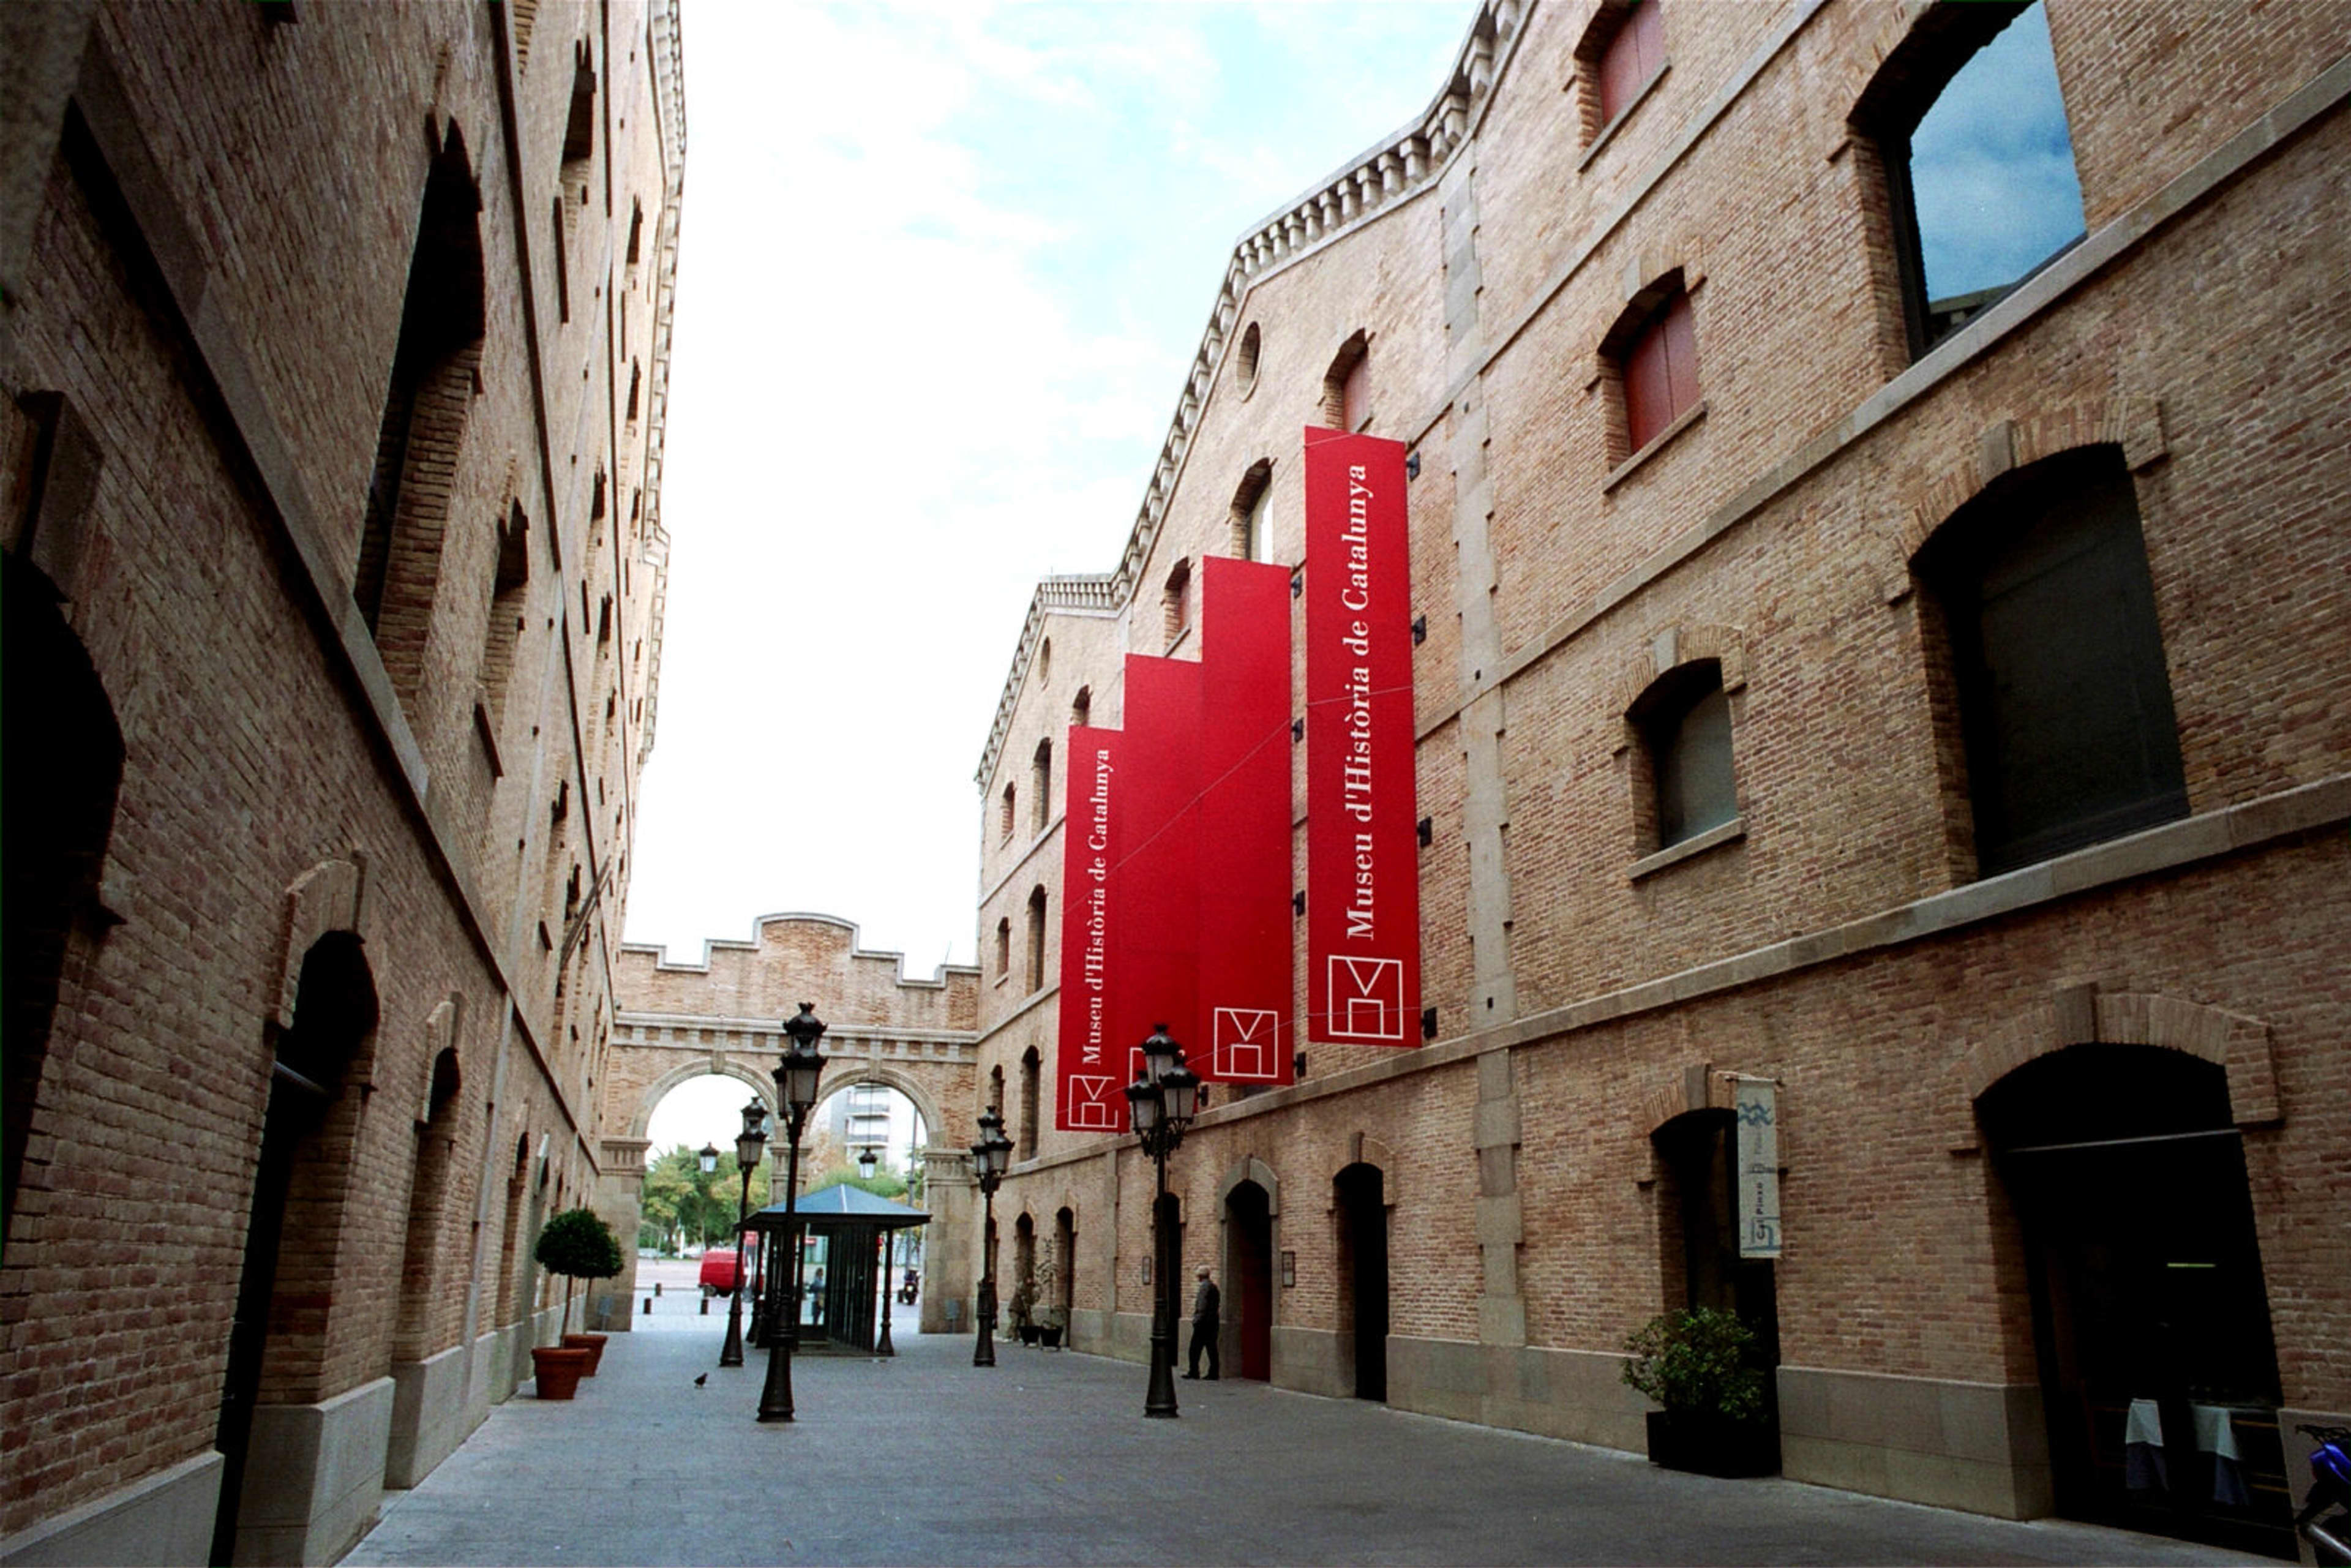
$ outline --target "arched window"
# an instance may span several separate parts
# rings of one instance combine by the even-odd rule
[[[461,451],[485,332],[484,264],[477,221],[481,204],[461,132],[454,124],[429,172],[407,280],[399,337],[384,402],[352,592],[402,701],[413,701],[423,676],[423,657],[436,591],[450,489],[446,476]]]
[[[2064,453],[2000,476],[1939,528],[1917,562],[1948,651],[1950,696],[1958,708],[1979,873],[1988,875],[2188,814],[2188,803],[2172,701],[2134,486],[2117,447],[2104,444]]]
[[[1001,797],[1000,827],[999,837],[1001,842],[1009,842],[1016,826],[1017,811],[1016,787],[1008,781],[1004,787]]]
[[[110,699],[88,652],[59,610],[59,595],[47,575],[14,554],[0,559],[0,614],[5,614],[6,657],[0,661],[0,725],[6,754],[14,759],[0,806],[0,1030],[5,1030],[0,1123],[5,1123],[5,1193],[0,1201],[0,1239],[10,1231],[42,1087],[47,1051],[57,1006],[97,943],[114,921],[99,899],[126,751]]]
[[[1045,891],[1040,884],[1032,890],[1028,902],[1027,937],[1027,990],[1031,993],[1040,990],[1046,983],[1047,908],[1048,902]]]
[[[1050,739],[1040,740],[1032,759],[1031,806],[1032,831],[1041,833],[1050,821],[1052,792],[1051,786],[1053,747]]]
[[[1236,352],[1235,366],[1240,391],[1245,397],[1254,388],[1259,371],[1261,345],[1261,333],[1258,324],[1252,321],[1245,329]]]
[[[1719,662],[1706,659],[1669,671],[1648,687],[1628,714],[1640,737],[1638,792],[1651,813],[1641,836],[1646,851],[1669,848],[1732,821],[1738,816],[1729,707]]]
[[[1853,113],[1853,123],[1874,155],[1873,179],[1883,179],[1884,208],[1876,214],[1896,270],[1910,358],[1917,358],[2082,237],[2085,221],[2068,123],[2043,5],[2035,4],[1943,4],[1930,9],[1880,68]]]
[[[1320,415],[1325,427],[1350,432],[1361,431],[1368,422],[1370,415],[1367,337],[1359,330],[1343,345],[1325,375]]]
[[[1023,1159],[1034,1158],[1038,1151],[1041,1066],[1040,1052],[1033,1045],[1024,1052],[1020,1063],[1019,1134],[1018,1156]]]
[[[1615,382],[1609,434],[1609,455],[1613,466],[1644,451],[1698,405],[1700,393],[1693,315],[1682,272],[1677,268],[1633,298],[1601,346],[1603,379]]]
[[[1172,650],[1189,628],[1191,620],[1190,589],[1191,570],[1189,560],[1186,559],[1178,560],[1166,580],[1163,592],[1164,636],[1166,647]]]
[[[1041,687],[1049,684],[1050,675],[1052,647],[1050,637],[1040,639],[1036,663],[1036,683]]]
[[[1585,144],[1592,143],[1629,110],[1665,68],[1666,55],[1660,0],[1604,0],[1574,52],[1583,89],[1579,104]]]
[[[1270,559],[1269,520],[1271,464],[1262,458],[1248,468],[1234,496],[1230,509],[1230,554],[1237,559],[1254,561]]]
[[[1080,688],[1073,698],[1070,716],[1070,723],[1076,727],[1091,726],[1091,686]]]
[[[494,738],[498,731],[518,640],[525,624],[524,602],[528,577],[529,557],[528,520],[518,503],[513,503],[498,532],[498,545],[477,680],[477,695]]]

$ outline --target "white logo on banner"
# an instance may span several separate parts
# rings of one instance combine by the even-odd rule
[[[1327,969],[1330,1016],[1326,1022],[1327,1032],[1334,1040],[1404,1040],[1403,961],[1393,958],[1364,958],[1332,954]]]
[[[1073,1129],[1093,1131],[1121,1131],[1115,1107],[1106,1096],[1114,1081],[1111,1078],[1073,1075],[1069,1080],[1071,1089],[1070,1121]]]
[[[1225,1080],[1264,1079],[1275,1076],[1278,1016],[1274,1010],[1219,1008],[1214,1009],[1211,1057],[1213,1075]]]
[[[1734,1085],[1739,1182],[1740,1257],[1770,1260],[1781,1256],[1781,1229],[1776,1121],[1776,1085],[1768,1080],[1740,1079]]]

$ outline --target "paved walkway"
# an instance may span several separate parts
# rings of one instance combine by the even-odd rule
[[[700,1317],[690,1292],[672,1292],[608,1346],[601,1372],[570,1404],[513,1398],[414,1491],[390,1497],[378,1527],[344,1560],[350,1564],[935,1564],[2098,1563],[2262,1563],[2206,1548],[2067,1522],[2004,1522],[1787,1482],[1718,1480],[1662,1471],[1635,1457],[1238,1382],[1179,1382],[1180,1420],[1144,1418],[1144,1369],[1106,1359],[1003,1345],[994,1370],[971,1367],[969,1338],[898,1333],[895,1361],[806,1356],[794,1363],[798,1421],[761,1427],[755,1420],[764,1354],[739,1369],[716,1369],[724,1311]]]

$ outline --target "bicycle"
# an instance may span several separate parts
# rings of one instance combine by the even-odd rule
[[[2302,1424],[2295,1429],[2317,1441],[2309,1458],[2314,1479],[2304,1507],[2294,1517],[2294,1529],[2311,1546],[2320,1568],[2351,1568],[2351,1427]],[[2323,1521],[2318,1517],[2331,1508],[2335,1511]]]

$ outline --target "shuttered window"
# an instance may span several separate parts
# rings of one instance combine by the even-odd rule
[[[1666,62],[1658,0],[1640,0],[1625,16],[1602,53],[1598,66],[1600,116],[1604,128],[1624,111]]]
[[[1946,523],[1923,563],[1938,592],[1949,632],[1964,738],[1979,871],[1990,875],[2187,814],[2188,806],[2175,716],[2133,486],[2116,447],[2101,446],[2059,455],[2004,477]]]
[[[1638,453],[1698,400],[1698,384],[1691,312],[1687,294],[1677,292],[1634,340],[1621,362],[1629,451]]]

